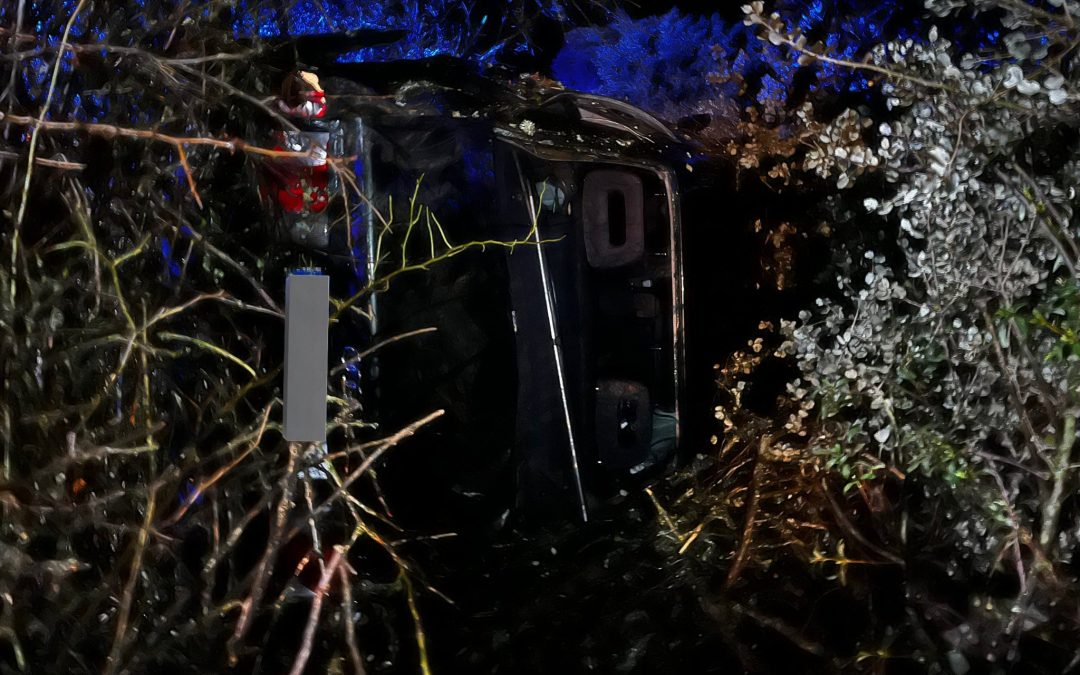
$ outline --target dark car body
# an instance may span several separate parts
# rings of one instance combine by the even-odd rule
[[[360,67],[338,64],[322,72],[334,124],[340,127],[345,153],[356,157],[356,171],[368,203],[352,206],[353,234],[364,238],[366,274],[377,278],[401,265],[394,256],[425,258],[430,234],[432,253],[470,242],[489,242],[396,278],[368,299],[372,343],[415,332],[418,336],[379,351],[363,368],[365,395],[381,424],[392,428],[437,407],[449,412],[434,430],[441,447],[401,452],[397,470],[410,473],[426,498],[446,492],[446,503],[498,513],[511,502],[527,517],[587,517],[593,496],[609,492],[664,463],[672,456],[683,431],[684,353],[683,260],[678,177],[688,155],[677,137],[653,117],[620,101],[570,92],[537,79],[437,68],[391,77]],[[406,226],[419,204],[438,219],[439,236]],[[350,251],[338,236],[325,251],[331,261]]]

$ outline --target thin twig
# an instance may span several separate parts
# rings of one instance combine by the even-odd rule
[[[354,671],[354,675],[367,675],[356,639],[356,629],[353,614],[352,580],[350,576],[350,566],[346,563],[338,568],[338,572],[342,588],[342,611],[344,623],[345,638],[350,658]]]
[[[390,436],[378,442],[378,448],[373,452],[355,469],[347,476],[340,486],[315,509],[314,515],[325,513],[336,500],[341,498],[352,484],[366,473],[371,467],[386,452],[414,434],[419,430],[445,414],[445,410],[440,409],[425,416],[401,429]]]
[[[724,587],[730,589],[739,577],[746,563],[753,537],[757,514],[760,490],[760,472],[761,458],[771,441],[771,437],[763,434],[758,445],[758,450],[752,473],[750,491],[748,498],[741,542],[730,570],[725,580]]]
[[[342,547],[335,547],[327,564],[324,568],[313,599],[308,618],[303,634],[301,646],[290,670],[290,675],[301,675],[310,657],[323,601],[327,593],[330,582],[334,578],[339,567],[344,559]]]
[[[906,566],[905,561],[897,555],[886,550],[870,541],[851,523],[834,497],[830,488],[825,479],[822,479],[820,486],[833,515],[846,534],[855,540],[865,548],[883,559],[902,567]]]
[[[260,423],[251,441],[242,453],[209,476],[199,482],[173,515],[159,525],[160,528],[168,527],[179,521],[192,505],[198,501],[206,491],[234,469],[259,446],[266,430],[273,405],[268,405],[265,409]]]
[[[163,331],[157,334],[163,339],[177,341],[185,342],[199,348],[216,354],[240,366],[253,377],[259,376],[255,370],[241,359],[227,350],[200,339],[177,333]]]
[[[283,541],[282,535],[288,514],[292,506],[293,490],[295,483],[296,466],[301,443],[288,443],[289,454],[285,472],[280,481],[280,496],[266,548],[256,568],[249,595],[241,604],[241,613],[233,633],[227,643],[227,648],[230,664],[235,666],[239,659],[238,649],[260,607],[260,603],[269,579],[270,565]]]
[[[271,158],[311,158],[315,156],[313,151],[289,151],[263,147],[251,144],[241,139],[228,139],[199,136],[184,137],[172,135],[151,130],[117,126],[112,124],[71,121],[64,122],[35,117],[5,113],[0,113],[0,121],[23,126],[33,126],[35,130],[75,133],[80,132],[107,138],[122,137],[166,143],[175,147],[188,146],[204,146],[234,152],[242,152],[252,155]],[[325,159],[343,163],[354,160],[354,157],[345,156]]]
[[[104,673],[110,675],[114,672],[118,664],[121,651],[125,643],[127,627],[136,586],[140,575],[143,556],[155,513],[155,505],[156,491],[152,490],[148,497],[143,524],[139,531],[132,563],[127,582],[123,594],[117,619],[113,642]]]
[[[10,266],[11,277],[10,281],[9,296],[12,306],[15,299],[17,286],[16,282],[20,232],[21,226],[29,200],[30,187],[35,164],[38,139],[42,124],[35,124],[30,138],[27,162],[20,203],[13,226]],[[42,121],[46,118],[52,101],[63,59],[62,53],[57,56],[54,65],[49,87],[39,116]],[[67,45],[71,30],[78,16],[85,4],[86,0],[79,0],[66,25],[60,44]],[[6,465],[5,463],[5,478],[7,478]]]
[[[389,345],[405,339],[438,331],[437,327],[432,326],[430,327],[424,327],[387,338],[366,349],[335,367],[331,371],[331,376],[335,376],[344,371],[347,366],[359,363],[363,359]]]
[[[35,157],[34,161],[37,165],[46,167],[72,171],[83,171],[86,167],[85,163],[71,162],[66,160]],[[0,159],[9,159],[16,160],[21,159],[21,154],[12,151],[0,150]]]
[[[989,469],[998,487],[1009,518],[1010,525],[1013,529],[1012,546],[1017,576],[1020,587],[1020,597],[1027,596],[1027,574],[1025,569],[1020,541],[1020,531],[1021,525],[1019,517],[1012,504],[1005,485],[1000,473],[991,462]]]
[[[405,590],[406,598],[411,616],[413,620],[420,664],[420,670],[422,675],[431,675],[431,670],[428,656],[426,635],[424,630],[413,587],[409,575],[402,570],[401,577]]]
[[[1027,184],[1038,201],[1037,206],[1043,206],[1054,220],[1061,233],[1066,236],[1069,232],[1071,224],[1047,196],[1036,180],[1015,161],[1010,168]],[[1075,272],[1075,266],[1080,258],[1080,250],[1073,237],[1065,236],[1061,237],[1071,250],[1071,257],[1066,257],[1066,262],[1071,264],[1069,268]],[[1004,180],[1007,179],[1001,171],[997,169],[997,175]],[[1058,237],[1053,233],[1047,233],[1057,241]]]

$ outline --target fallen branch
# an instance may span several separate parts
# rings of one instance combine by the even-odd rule
[[[752,473],[750,492],[748,497],[742,539],[734,561],[725,581],[725,589],[730,589],[737,580],[746,564],[753,537],[758,507],[760,488],[760,474],[761,458],[771,441],[771,437],[766,434],[761,437]]]
[[[85,133],[110,139],[118,137],[161,142],[177,147],[185,146],[206,146],[231,152],[241,152],[262,157],[277,158],[311,158],[315,156],[314,151],[289,151],[263,147],[251,144],[241,139],[216,138],[203,136],[184,137],[167,134],[153,130],[122,127],[110,124],[73,121],[55,121],[36,117],[6,113],[0,113],[0,122],[32,127],[50,132]],[[345,156],[330,159],[340,162],[353,161],[354,157]]]

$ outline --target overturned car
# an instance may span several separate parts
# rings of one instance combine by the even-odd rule
[[[357,343],[391,343],[342,374],[341,391],[351,390],[383,425],[401,425],[436,407],[448,412],[434,430],[439,443],[423,442],[399,452],[386,470],[411,485],[428,510],[433,502],[448,513],[504,514],[512,503],[525,518],[589,517],[591,501],[663,465],[678,446],[683,429],[684,355],[683,260],[678,179],[687,151],[667,127],[639,109],[612,99],[569,92],[538,78],[475,74],[465,67],[392,74],[352,64],[334,64],[321,68],[308,128],[285,134],[286,148],[320,147],[353,160],[359,198],[324,210],[342,177],[305,161],[300,181],[274,180],[292,214],[281,214],[279,235],[309,248],[341,296],[356,294],[369,279],[394,278],[364,297],[362,335],[334,333],[331,354],[352,362]],[[319,208],[300,208],[304,196]],[[332,227],[339,216],[349,227]]]

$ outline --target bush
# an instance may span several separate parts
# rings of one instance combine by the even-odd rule
[[[1058,2],[1046,8],[1025,3],[981,2],[973,6],[983,26],[1000,20],[1007,54],[961,53],[932,26],[921,40],[896,40],[871,49],[866,60],[848,60],[811,43],[778,14],[766,15],[760,2],[746,8],[762,38],[787,48],[802,63],[826,62],[879,76],[883,110],[848,110],[819,131],[798,167],[834,182],[841,191],[828,207],[835,235],[834,289],[787,327],[783,352],[794,353],[802,375],[791,387],[814,413],[790,426],[855,489],[879,479],[886,471],[905,476],[907,520],[899,538],[913,555],[922,547],[944,545],[946,570],[985,579],[1007,573],[1018,591],[1005,602],[993,600],[972,580],[972,607],[956,619],[955,627],[978,625],[977,636],[956,641],[955,649],[966,658],[1017,658],[1020,636],[1048,640],[1077,628],[1072,620],[1055,619],[1078,601],[1074,592],[1060,597],[1062,584],[1075,585],[1068,564],[1080,540],[1080,522],[1069,495],[1075,488],[1078,353],[1074,349],[1077,291],[1078,232],[1073,221],[1076,200],[1078,127],[1071,110],[1076,95],[1071,14]],[[943,18],[958,10],[958,3],[928,2],[927,7]],[[858,200],[845,197],[845,188],[861,187]]]

